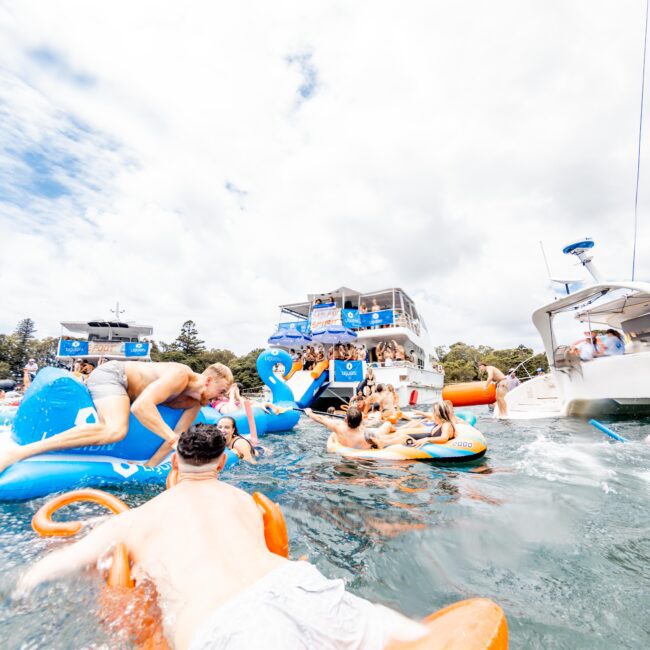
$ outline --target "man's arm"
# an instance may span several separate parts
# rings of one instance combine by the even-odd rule
[[[308,408],[303,411],[306,415],[316,422],[324,426],[334,433],[338,433],[338,425],[339,423],[330,418],[313,413],[311,409]]]
[[[178,437],[192,425],[199,413],[201,407],[200,404],[192,408],[186,409],[173,430]],[[164,441],[151,458],[147,461],[146,465],[154,467],[161,463],[171,452],[174,447],[175,441]]]
[[[18,580],[15,592],[17,596],[26,596],[39,584],[59,578],[92,565],[113,545],[124,541],[124,535],[132,511],[111,517],[92,531],[84,538],[51,553],[28,569]]]
[[[132,404],[131,411],[136,418],[147,428],[158,435],[166,441],[173,442],[178,438],[177,434],[164,422],[157,408],[158,405],[183,392],[187,387],[190,378],[188,369],[181,367],[172,369],[146,387]]]

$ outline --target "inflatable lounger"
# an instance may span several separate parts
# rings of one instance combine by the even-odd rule
[[[428,443],[421,447],[402,445],[393,445],[379,449],[360,449],[345,447],[338,442],[334,433],[329,438],[327,444],[327,451],[352,458],[391,460],[411,460],[443,462],[467,462],[479,459],[487,452],[487,444],[481,432],[466,422],[462,425],[456,425],[457,429],[456,436],[451,440],[442,444]]]

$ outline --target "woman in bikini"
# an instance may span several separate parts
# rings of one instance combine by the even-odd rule
[[[257,456],[257,451],[249,440],[238,433],[236,422],[231,416],[224,416],[217,422],[217,427],[224,436],[226,441],[226,446],[235,452],[240,459],[255,463],[254,457]]]

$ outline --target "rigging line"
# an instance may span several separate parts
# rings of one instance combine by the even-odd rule
[[[633,247],[632,270],[632,281],[634,281],[635,275],[636,249],[637,239],[638,209],[638,198],[640,171],[641,145],[642,137],[643,110],[644,100],[645,71],[647,42],[648,22],[648,12],[650,0],[646,0],[646,10],[645,25],[644,42],[641,91],[641,100],[639,126],[637,166],[634,212],[634,228]]]

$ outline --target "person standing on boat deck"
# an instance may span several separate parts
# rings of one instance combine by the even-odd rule
[[[613,329],[607,329],[603,344],[603,354],[606,356],[621,355],[625,353],[625,344],[619,332]]]
[[[494,366],[481,362],[479,365],[480,374],[487,373],[485,388],[487,390],[491,383],[496,384],[496,402],[499,409],[499,417],[507,416],[507,405],[505,401],[505,396],[508,391],[508,385],[504,373]]]
[[[148,429],[158,435],[163,441],[160,447],[148,462],[149,467],[157,465],[169,454],[180,433],[188,428],[195,420],[202,406],[226,393],[233,381],[232,373],[228,367],[220,363],[211,364],[200,375],[184,364],[171,362],[158,362],[146,363],[131,361],[110,361],[95,370],[89,377],[87,386],[98,414],[99,422],[81,425],[39,441],[0,452],[0,473],[10,465],[38,454],[70,448],[110,444],[120,441],[127,435],[131,412]],[[163,404],[172,408],[185,410],[173,431],[163,420],[156,407]]]
[[[28,386],[35,378],[38,371],[38,366],[34,358],[29,358],[28,362],[24,368],[24,376],[23,383]]]
[[[416,641],[427,634],[428,628],[386,607],[371,603],[348,592],[342,580],[329,580],[307,561],[291,561],[268,550],[262,514],[253,498],[240,489],[218,480],[226,459],[224,437],[214,426],[192,427],[181,435],[177,446],[178,484],[137,507],[106,519],[83,538],[47,554],[24,573],[16,584],[15,597],[25,597],[38,585],[96,565],[115,545],[124,544],[134,562],[134,574],[155,584],[167,642],[177,650],[277,648],[292,650],[308,648],[337,648],[378,650],[398,641]]]
[[[519,386],[521,382],[516,375],[516,371],[513,367],[508,371],[508,375],[506,379],[508,387],[508,392]]]

